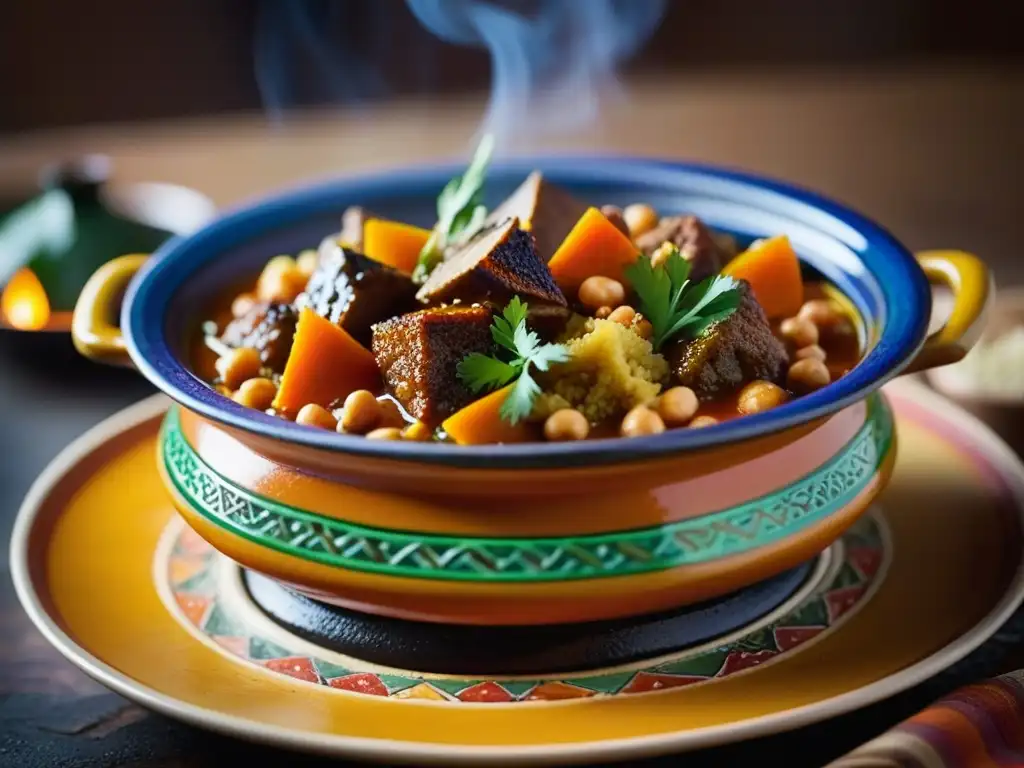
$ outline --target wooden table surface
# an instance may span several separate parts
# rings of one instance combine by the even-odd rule
[[[1024,206],[1024,71],[995,70],[980,64],[970,67],[783,76],[707,75],[630,84],[629,100],[607,108],[589,129],[569,135],[525,136],[508,152],[601,150],[721,163],[788,179],[832,195],[879,219],[912,248],[951,247],[973,250],[991,261],[1000,285],[1024,284],[1018,229]],[[105,126],[0,138],[0,191],[29,183],[43,163],[85,152],[111,154],[118,179],[170,181],[194,186],[225,206],[305,179],[454,157],[466,151],[483,109],[483,99],[367,106],[357,113],[307,115],[273,128],[261,116],[239,116],[137,126]],[[0,632],[6,647],[0,658],[0,767],[202,766],[269,756],[286,765],[321,765],[209,735],[145,712],[104,691],[58,657],[26,622],[5,576],[0,585]],[[98,375],[81,366],[25,365],[7,338],[0,347],[0,432],[34,436],[0,464],[0,537],[6,538],[18,503],[34,477],[61,448],[94,422],[150,392],[148,385],[130,373]],[[789,765],[821,765],[915,710],[957,680],[948,679],[814,731],[769,739],[689,760],[686,765],[738,765],[784,754]],[[986,674],[1024,661],[1019,652],[1007,660],[1005,652],[1021,635],[1014,627],[974,658],[964,674]]]

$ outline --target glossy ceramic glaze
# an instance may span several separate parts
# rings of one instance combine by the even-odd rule
[[[814,557],[861,514],[886,483],[895,449],[891,414],[883,399],[873,395],[806,430],[765,438],[746,455],[726,450],[710,451],[691,463],[668,458],[662,467],[627,465],[593,488],[578,470],[514,470],[520,481],[539,489],[534,500],[492,498],[485,502],[441,495],[444,485],[484,483],[477,496],[486,500],[488,483],[448,467],[433,468],[430,499],[421,481],[403,476],[400,465],[393,470],[393,493],[364,489],[321,475],[312,475],[265,458],[203,419],[175,407],[167,416],[161,438],[161,467],[178,509],[193,528],[237,562],[285,582],[318,599],[358,610],[417,620],[480,624],[539,624],[588,621],[655,612],[719,596],[774,575]]]
[[[418,666],[416,644],[405,643],[402,663],[385,666],[331,650],[276,625],[246,595],[238,568],[179,522],[153,462],[166,401],[142,403],[90,432],[61,455],[33,488],[16,521],[10,568],[21,602],[46,638],[77,665],[122,695],[165,714],[235,736],[343,757],[442,765],[496,763],[511,765],[626,761],[647,755],[695,749],[787,730],[870,705],[944,672],[995,633],[1020,602],[1024,589],[1021,538],[1024,467],[992,434],[951,404],[910,381],[887,387],[902,445],[890,485],[879,506],[844,533],[801,588],[770,613],[739,629],[680,652],[669,652],[623,664],[516,676],[427,672]],[[510,630],[505,645],[515,653],[516,633]]]
[[[664,212],[689,211],[742,240],[787,233],[802,258],[844,292],[863,321],[864,358],[853,370],[824,389],[769,411],[698,430],[679,429],[643,438],[468,447],[445,444],[377,441],[309,428],[245,408],[212,390],[186,367],[187,340],[204,318],[195,312],[241,275],[254,274],[270,254],[296,252],[337,229],[340,210],[358,203],[386,216],[429,226],[437,192],[458,167],[421,169],[302,188],[232,212],[198,233],[169,244],[150,259],[136,254],[116,260],[98,272],[76,308],[75,342],[86,355],[112,362],[131,362],[180,404],[164,427],[160,465],[181,512],[195,529],[230,557],[323,599],[366,611],[437,621],[503,624],[579,621],[660,610],[726,593],[789,569],[825,549],[868,505],[887,479],[894,446],[887,407],[871,393],[896,374],[956,359],[969,348],[991,292],[990,276],[977,258],[960,252],[932,252],[914,257],[878,226],[828,200],[784,184],[717,169],[619,158],[520,160],[493,168],[488,177],[492,204],[537,166],[553,181],[596,203],[648,202]],[[952,286],[956,304],[946,326],[926,341],[931,304],[930,279]],[[127,285],[120,329],[108,319]]]

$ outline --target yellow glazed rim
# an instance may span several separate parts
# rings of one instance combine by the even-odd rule
[[[891,675],[833,697],[767,715],[686,731],[672,731],[611,740],[537,745],[472,746],[317,733],[226,714],[184,702],[139,683],[81,648],[51,615],[46,597],[36,589],[40,568],[29,559],[30,537],[41,535],[36,520],[54,486],[68,476],[79,462],[114,436],[147,425],[162,412],[168,402],[159,397],[143,402],[107,421],[75,442],[49,467],[32,488],[20,512],[12,539],[11,564],[16,590],[29,615],[48,640],[68,658],[105,685],[150,708],[197,725],[252,740],[268,742],[299,749],[394,761],[504,763],[611,760],[703,747],[793,728],[855,709],[891,695],[945,669],[984,642],[1014,611],[1024,594],[1024,576],[1019,559],[1001,597],[994,601],[993,608],[972,627],[937,651]],[[899,404],[931,416],[975,443],[996,472],[1019,509],[1024,509],[1024,469],[1017,458],[982,425],[918,384],[901,382],[890,389]],[[259,681],[268,694],[308,695],[302,683],[286,687],[269,677]],[[391,706],[416,708],[416,717],[428,718],[429,708],[414,702],[397,702]],[[672,702],[673,692],[651,694],[649,701]],[[576,709],[576,718],[597,709]],[[350,700],[339,694],[338,701],[351,708]],[[371,709],[379,715],[398,710]]]

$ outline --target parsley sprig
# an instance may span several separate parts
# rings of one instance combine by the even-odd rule
[[[689,280],[691,265],[674,246],[665,260],[656,266],[648,258],[640,257],[626,269],[626,275],[639,299],[639,310],[653,327],[652,343],[657,352],[666,341],[685,331],[691,337],[697,336],[707,327],[728,317],[739,307],[742,297],[738,284],[730,276],[716,275],[695,284]]]
[[[492,337],[507,360],[475,352],[465,357],[457,366],[457,375],[475,393],[497,390],[515,380],[515,385],[503,403],[500,412],[501,417],[513,425],[528,416],[541,389],[531,376],[530,366],[545,372],[552,364],[568,361],[569,350],[561,344],[542,343],[536,333],[527,329],[528,305],[515,295],[500,315],[494,317],[491,328]]]
[[[430,237],[421,250],[412,278],[415,283],[422,284],[442,259],[445,249],[453,243],[465,242],[481,229],[488,212],[482,201],[482,191],[494,144],[493,136],[488,134],[483,136],[466,171],[450,180],[442,190],[437,200],[438,220]]]

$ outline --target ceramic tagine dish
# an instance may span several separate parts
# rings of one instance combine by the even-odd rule
[[[96,154],[46,167],[40,174],[38,193],[28,199],[11,199],[0,212],[0,328],[8,336],[34,333],[69,334],[73,307],[89,276],[115,252],[154,250],[171,237],[191,233],[214,217],[214,204],[195,190],[164,183],[118,183],[112,179],[110,159]]]
[[[479,154],[465,174],[454,168],[407,172],[299,190],[235,212],[150,257],[128,256],[105,265],[90,282],[76,310],[75,340],[85,355],[134,365],[177,402],[164,427],[160,465],[185,520],[218,549],[255,570],[335,604],[397,617],[476,624],[524,624],[616,618],[700,602],[777,575],[822,551],[869,506],[888,478],[895,448],[891,412],[876,389],[896,374],[956,359],[970,346],[992,290],[982,262],[958,251],[912,256],[875,225],[822,199],[765,181],[710,169],[628,160],[516,163],[485,171]],[[384,396],[368,405],[374,426],[394,407],[395,426],[425,428],[426,438],[384,439],[358,427],[352,392]],[[944,330],[926,340],[930,308],[929,278],[954,284],[957,304]],[[550,424],[530,423],[547,399],[549,411],[576,411],[589,439],[545,439]],[[628,206],[639,198],[652,210],[647,232],[632,234],[590,204]],[[646,404],[680,394],[692,401],[677,421]],[[654,331],[599,316],[606,310],[650,316]],[[226,368],[236,348],[246,348],[251,372]],[[535,358],[523,362],[512,336],[522,330]],[[619,295],[590,301],[585,292],[595,282]],[[467,381],[467,365],[481,360],[494,368]],[[472,236],[448,231],[480,213]],[[443,221],[426,231],[404,222],[430,222],[436,204]],[[127,287],[119,328],[108,323]],[[825,380],[804,381],[793,373],[807,368]],[[499,201],[487,214],[480,187]],[[443,250],[423,277],[431,247]],[[447,211],[445,193],[463,208]],[[635,418],[654,427],[628,430]]]
[[[949,476],[939,524],[967,545],[952,505],[954,488],[999,511],[969,538],[1019,532],[1018,467],[986,432],[976,451],[1000,483],[983,485],[955,460],[957,414],[928,440],[941,406],[914,406],[920,386],[906,384],[896,400],[879,390],[894,377],[960,359],[974,342],[993,292],[990,275],[978,258],[956,250],[910,254],[879,226],[824,198],[780,183],[714,168],[623,158],[536,159],[488,166],[485,147],[467,168],[427,168],[340,181],[290,192],[241,208],[156,251],[116,258],[92,276],[74,311],[74,342],[88,358],[136,367],[166,395],[100,430],[27,501],[17,543],[21,595],[40,627],[74,659],[98,657],[100,679],[167,712],[250,736],[347,754],[439,759],[545,757],[608,739],[596,756],[643,735],[647,751],[715,743],[717,725],[772,715],[778,728],[808,722],[791,713],[813,704],[813,719],[860,704],[909,684],[983,640],[1019,600],[1019,552],[1001,544],[981,575],[990,598],[950,614],[946,597],[917,604],[910,632],[898,607],[929,590],[930,557],[954,564],[947,577],[978,566],[978,550],[947,551],[948,536],[926,535],[919,505],[939,503],[912,466],[944,466]],[[71,463],[112,488],[131,471],[135,514],[119,515],[132,560],[102,567],[106,577],[133,584],[133,620],[167,627],[146,647],[71,638],[47,624],[81,625],[37,605],[71,606],[46,565],[62,546],[41,522],[70,510]],[[540,728],[532,707],[494,717],[470,709],[426,711],[380,719],[371,711],[378,703],[532,703],[585,699],[608,733]],[[743,708],[718,682],[790,653],[822,686],[802,689],[782,674]],[[148,653],[207,656],[213,678],[238,674],[239,688],[209,701],[210,685],[144,672]],[[829,678],[840,652],[893,620],[909,633],[898,648],[867,643],[870,670]],[[670,698],[619,698],[664,689],[720,701],[684,727]],[[952,289],[954,308],[941,331],[928,335],[932,282]],[[298,679],[306,705],[287,692],[264,725],[245,697],[278,696]],[[857,637],[825,637],[863,608]],[[97,564],[82,551],[78,584]],[[890,482],[891,512],[875,503]],[[308,742],[292,730],[301,721],[315,732]],[[99,526],[90,496],[77,500]]]

